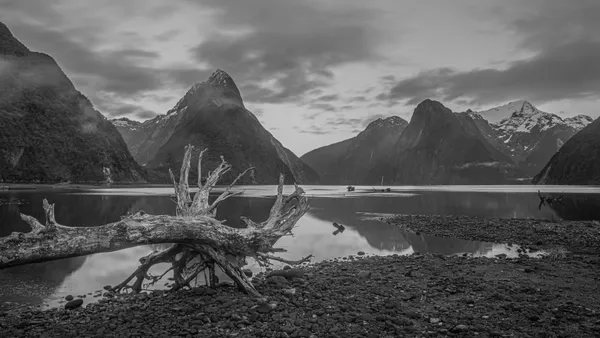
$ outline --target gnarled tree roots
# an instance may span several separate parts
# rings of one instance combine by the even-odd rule
[[[124,281],[112,289],[117,292],[133,291],[140,292],[144,286],[158,281],[162,276],[150,276],[149,271],[152,266],[161,263],[170,263],[171,267],[166,273],[172,270],[174,279],[172,289],[176,290],[188,286],[199,274],[204,273],[209,286],[215,286],[217,280],[214,268],[219,267],[235,282],[239,290],[258,296],[258,292],[241,269],[246,263],[246,257],[252,257],[262,266],[270,265],[272,260],[293,264],[299,264],[310,260],[311,256],[295,261],[287,261],[272,254],[286,250],[273,248],[278,239],[291,233],[294,226],[308,209],[308,202],[303,190],[295,184],[295,191],[288,196],[283,196],[284,177],[280,174],[276,200],[266,221],[258,223],[246,218],[241,218],[247,227],[237,229],[227,226],[215,218],[217,207],[225,199],[240,194],[231,192],[233,185],[253,168],[249,168],[237,177],[213,202],[209,204],[209,195],[221,177],[232,168],[221,156],[221,163],[213,172],[209,172],[205,184],[201,183],[201,160],[206,149],[200,152],[198,159],[198,191],[192,198],[188,181],[193,149],[192,144],[185,147],[185,153],[178,183],[170,170],[176,197],[176,215],[149,215],[142,212],[124,216],[120,221],[96,227],[70,227],[57,224],[54,215],[54,205],[44,200],[44,208],[46,215],[45,226],[32,216],[20,215],[33,229],[28,233],[12,233],[9,237],[0,238],[0,269],[32,263],[118,250],[141,245],[164,243],[174,243],[163,251],[155,251],[140,259],[140,266]]]

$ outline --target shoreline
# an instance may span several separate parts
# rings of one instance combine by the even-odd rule
[[[148,295],[109,296],[97,303],[73,310],[56,309],[46,310],[0,311],[0,330],[11,336],[38,336],[45,332],[50,337],[147,335],[151,332],[159,336],[224,337],[447,337],[510,337],[594,337],[600,335],[600,225],[596,222],[566,222],[554,223],[537,220],[509,220],[466,217],[398,215],[379,219],[413,231],[431,235],[520,245],[532,250],[547,250],[553,254],[540,258],[530,258],[523,254],[516,258],[479,258],[425,254],[378,256],[354,256],[311,264],[301,268],[305,276],[291,280],[280,277],[265,278],[262,273],[255,277],[253,283],[266,298],[266,303],[238,292],[232,287],[200,288],[172,293],[155,292]]]
[[[571,254],[592,255],[600,255],[600,221],[555,221],[535,219],[502,219],[467,216],[413,215],[395,215],[393,216],[375,218],[380,221],[397,226],[407,231],[442,237],[498,243],[518,244],[522,247],[537,250],[565,250]]]

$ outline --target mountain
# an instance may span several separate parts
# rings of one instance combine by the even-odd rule
[[[321,184],[359,184],[364,181],[370,169],[378,163],[382,158],[386,158],[393,148],[399,137],[409,123],[396,115],[385,119],[380,118],[370,123],[365,130],[352,138],[311,151],[300,158],[319,174]]]
[[[245,108],[241,94],[232,78],[222,70],[216,70],[207,80],[193,85],[176,105],[165,114],[140,123],[126,119],[115,119],[111,122],[119,129],[135,159],[147,167],[154,175],[152,181],[168,182],[167,168],[179,168],[183,159],[184,146],[190,143],[200,149],[208,148],[202,160],[204,168],[215,168],[220,162],[221,154],[233,167],[223,181],[230,181],[247,168],[252,166],[256,168],[254,175],[246,177],[241,183],[252,183],[269,184],[276,183],[281,172],[285,174],[287,182],[316,183],[319,179],[317,173],[286,148],[270,133],[261,124],[254,114]]]
[[[112,123],[96,110],[88,99],[76,89],[51,56],[31,51],[13,36],[10,30],[0,22],[0,182],[102,182],[108,180],[126,182],[144,182],[145,173],[132,157],[122,137]]]
[[[541,111],[527,101],[522,100],[509,103],[505,105],[477,113],[472,111],[461,113],[472,117],[482,134],[490,144],[500,151],[509,156],[516,162],[525,175],[531,177],[540,171],[548,161],[569,139],[592,121],[590,117],[582,115],[564,119],[557,115]]]
[[[410,122],[394,146],[394,150],[387,159],[382,161],[370,171],[366,183],[379,183],[382,179],[387,184],[416,184],[420,185],[439,184],[471,184],[504,183],[506,170],[512,166],[509,158],[486,143],[483,135],[473,126],[465,126],[459,115],[454,113],[439,102],[430,100],[425,100],[416,107]]]
[[[500,159],[505,162],[511,162],[510,158],[503,152],[499,150],[500,144],[496,143],[494,138],[491,138],[490,135],[495,135],[495,132],[488,123],[475,113],[468,111],[465,113],[455,113],[464,131],[469,135],[480,140],[487,150]]]
[[[533,179],[533,184],[555,184],[586,185],[596,185],[600,184],[600,119],[598,118],[566,142],[556,154],[555,153],[545,167]]]

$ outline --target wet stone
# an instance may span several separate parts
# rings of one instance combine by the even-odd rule
[[[75,299],[66,303],[64,307],[66,308],[64,309],[74,309],[82,306],[83,302],[83,300],[81,299]]]

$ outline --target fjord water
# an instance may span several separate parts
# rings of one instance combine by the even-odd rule
[[[447,255],[468,253],[474,256],[493,256],[500,253],[516,256],[515,249],[505,245],[453,239],[407,233],[399,228],[373,219],[387,214],[421,214],[462,215],[501,218],[532,218],[552,221],[562,219],[600,219],[600,211],[595,207],[600,201],[600,188],[578,187],[484,186],[392,187],[392,193],[383,193],[370,187],[356,187],[356,192],[348,193],[343,186],[305,186],[311,208],[299,222],[293,237],[283,237],[276,246],[289,250],[282,257],[292,259],[313,255],[315,261],[352,255],[360,251],[375,255],[422,253],[434,253]],[[122,215],[142,210],[151,214],[175,214],[175,205],[171,199],[172,187],[160,187],[120,188],[81,190],[51,189],[0,192],[0,237],[15,231],[27,232],[29,228],[19,217],[19,213],[29,214],[43,220],[42,200],[46,198],[56,205],[56,219],[61,224],[75,226],[95,226],[119,220]],[[7,302],[36,305],[55,305],[68,294],[83,295],[100,289],[107,284],[113,285],[125,279],[138,266],[138,259],[158,247],[137,247],[124,250],[0,270],[0,305]],[[236,188],[244,191],[243,196],[226,200],[220,207],[217,217],[233,227],[241,226],[239,218],[245,216],[257,221],[265,220],[274,200],[275,186],[246,186]],[[564,196],[563,203],[557,207],[539,206],[538,188],[545,194]],[[345,232],[334,234],[333,221],[346,226]],[[251,263],[250,268],[257,273],[260,269]],[[286,187],[284,193],[292,192],[293,187]],[[87,294],[86,303],[95,299]],[[156,285],[162,287],[165,280]]]

